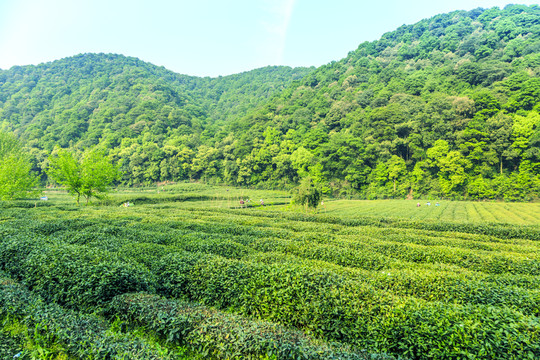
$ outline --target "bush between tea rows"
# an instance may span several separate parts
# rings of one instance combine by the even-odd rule
[[[316,335],[380,352],[404,354],[404,343],[414,358],[447,358],[458,353],[488,359],[519,359],[530,354],[540,356],[540,325],[537,319],[506,308],[496,308],[489,306],[465,306],[436,302],[428,303],[414,299],[400,298],[358,282],[351,281],[325,270],[308,269],[281,264],[266,265],[226,259],[207,254],[176,253],[163,257],[154,270],[160,281],[161,291],[176,297],[186,296],[190,299],[221,308],[229,308],[239,313],[302,328]],[[448,325],[430,333],[421,330],[426,327],[436,328],[441,323]],[[500,333],[501,328],[515,329],[515,333]],[[512,348],[517,337],[520,348]],[[399,331],[399,337],[388,335]],[[478,324],[472,327],[466,324]]]
[[[332,347],[308,337],[298,331],[288,330],[282,326],[266,322],[247,320],[236,315],[219,312],[200,305],[195,305],[175,300],[171,300],[153,295],[138,293],[140,294],[127,294],[116,297],[111,303],[109,310],[110,315],[126,321],[133,322],[152,330],[170,342],[177,343],[195,348],[204,356],[210,356],[222,359],[259,359],[265,355],[272,359],[278,360],[293,359],[316,359],[325,360],[340,359],[344,360],[351,359],[393,359],[389,356],[370,354],[362,351],[357,352],[336,344]]]
[[[75,312],[63,309],[55,304],[47,304],[21,286],[9,280],[0,273],[0,321],[20,321],[28,328],[24,336],[38,342],[45,338],[47,342],[61,343],[68,353],[81,359],[120,360],[165,360],[170,358],[166,352],[156,350],[147,344],[129,334],[111,334],[107,323],[92,315],[82,315]],[[1,357],[7,359],[12,359],[16,353],[9,353],[10,357]]]

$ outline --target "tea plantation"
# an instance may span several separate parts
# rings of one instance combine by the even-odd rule
[[[41,359],[540,359],[540,232],[533,214],[529,222],[448,221],[443,217],[422,220],[400,216],[405,210],[382,217],[371,214],[351,216],[329,208],[312,214],[287,210],[285,194],[231,189],[185,187],[120,193],[97,205],[76,207],[59,193],[49,193],[49,201],[0,203],[0,359]],[[249,196],[258,200],[240,208],[235,199]],[[527,206],[537,210],[536,204],[519,204],[527,214]],[[414,213],[416,201],[406,210]],[[259,199],[264,197],[266,206],[260,206]],[[133,206],[120,206],[129,201]]]

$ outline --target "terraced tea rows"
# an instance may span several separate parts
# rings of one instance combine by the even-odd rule
[[[171,202],[128,207],[56,207],[2,210],[3,220],[0,224],[0,266],[13,279],[20,282],[46,301],[79,311],[96,311],[151,330],[164,344],[177,342],[208,356],[219,358],[313,358],[327,359],[363,358],[371,353],[388,354],[414,359],[450,359],[454,358],[503,359],[536,358],[540,356],[540,242],[540,230],[534,226],[465,224],[401,220],[292,214],[272,210],[207,208]],[[180,319],[161,324],[151,317],[173,319]],[[200,327],[206,331],[203,338],[197,335]],[[344,345],[325,345],[335,341]]]
[[[523,225],[540,225],[540,203],[514,203],[484,202],[421,200],[336,200],[334,201],[326,201],[324,206],[319,211],[328,215],[341,216],[352,218],[365,216],[399,218],[424,221],[443,221],[477,223],[505,223]],[[415,206],[420,202],[420,207]],[[430,201],[430,206],[426,205]]]

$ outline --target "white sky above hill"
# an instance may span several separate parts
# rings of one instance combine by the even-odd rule
[[[202,76],[216,76],[242,72],[269,65],[318,66],[344,57],[362,42],[377,40],[383,33],[391,31],[404,24],[410,24],[438,14],[455,10],[469,10],[479,7],[505,6],[507,1],[473,0],[435,1],[431,0],[386,1],[344,0],[323,1],[319,0],[151,0],[0,0],[0,69],[7,69],[15,65],[37,64],[87,52],[117,53],[136,57],[182,74]],[[534,1],[519,1],[520,4],[532,5]]]

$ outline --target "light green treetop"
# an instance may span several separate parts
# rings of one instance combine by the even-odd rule
[[[92,150],[85,152],[80,157],[65,149],[58,149],[56,156],[51,155],[49,158],[49,166],[46,172],[58,183],[65,186],[68,192],[75,195],[78,204],[81,196],[85,198],[87,204],[92,197],[99,198],[107,193],[109,185],[120,177],[119,166],[112,163],[108,157],[98,150]]]
[[[17,198],[21,198],[37,194],[33,189],[38,184],[38,179],[36,175],[31,172],[32,166],[28,155],[22,151],[22,148],[17,140],[13,135],[6,133],[0,131],[0,200],[9,200]]]

